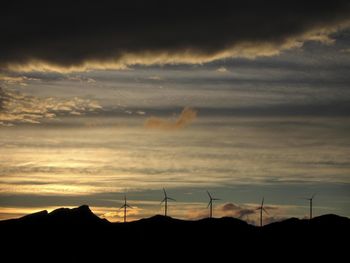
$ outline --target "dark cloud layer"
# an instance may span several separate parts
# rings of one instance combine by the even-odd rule
[[[125,1],[112,6],[106,3],[91,4],[83,1],[77,1],[66,3],[59,1],[53,1],[37,4],[28,1],[26,4],[17,4],[13,1],[2,4],[0,15],[1,40],[0,44],[0,68],[14,70],[65,71],[84,70],[90,68],[119,68],[137,64],[190,63],[201,63],[227,57],[250,57],[276,55],[282,50],[300,46],[304,41],[311,40],[330,42],[329,35],[341,27],[345,27],[349,16],[350,4],[347,0],[329,1],[251,1],[230,1],[216,2],[215,6],[199,2],[195,4],[176,2],[169,3],[154,1]]]

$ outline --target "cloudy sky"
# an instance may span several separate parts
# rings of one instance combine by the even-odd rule
[[[122,221],[122,197],[126,194],[132,207],[129,220],[162,213],[163,186],[176,201],[170,204],[169,214],[174,217],[194,219],[208,216],[206,189],[222,201],[215,203],[214,216],[234,216],[255,223],[258,217],[255,209],[264,197],[269,213],[265,218],[265,223],[293,216],[302,218],[308,216],[308,198],[315,193],[314,214],[334,213],[350,217],[350,6],[348,1],[308,1],[304,3],[268,1],[217,2],[215,6],[178,4],[167,5],[153,1],[133,1],[115,6],[97,4],[53,2],[49,4],[17,4],[12,1],[0,9],[0,25],[2,37],[0,44],[0,219],[11,218],[39,210],[88,204],[98,214],[112,221]]]

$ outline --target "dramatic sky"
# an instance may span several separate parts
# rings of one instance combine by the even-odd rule
[[[200,2],[192,5],[175,1],[171,4],[160,1],[131,1],[113,6],[100,2],[94,5],[82,1],[66,4],[62,1],[20,4],[13,1],[2,3],[0,14],[0,219],[11,218],[40,210],[89,204],[94,212],[112,221],[122,221],[121,201],[125,193],[133,209],[129,212],[131,220],[162,213],[163,186],[176,201],[170,204],[169,214],[174,217],[196,219],[208,216],[206,190],[222,200],[215,203],[214,216],[234,216],[254,223],[258,217],[256,209],[264,196],[268,213],[265,218],[265,223],[293,216],[302,218],[309,215],[307,198],[315,194],[314,215],[334,213],[350,217],[350,5],[348,1],[245,1],[217,1],[210,5]]]

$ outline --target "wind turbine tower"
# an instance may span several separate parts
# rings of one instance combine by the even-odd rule
[[[124,195],[124,204],[119,208],[122,209],[123,207],[124,211],[124,223],[126,223],[127,215],[127,208],[133,209],[132,208],[131,206],[127,204],[126,195]]]
[[[266,212],[264,213],[269,214],[265,208],[264,207],[264,196],[262,200],[261,206],[260,206],[255,210],[260,210],[260,227],[264,226],[263,225],[263,212]]]
[[[210,211],[209,214],[209,218],[212,218],[213,210],[213,201],[220,200],[222,199],[214,198],[213,198],[209,192],[208,190],[207,193],[209,197],[209,202],[207,208],[211,208],[208,210]]]
[[[307,201],[308,199],[310,206],[310,221],[312,219],[313,213],[313,200],[315,196],[315,194],[313,194],[311,198],[306,198]]]
[[[164,188],[163,189],[164,194],[164,198],[161,202],[161,205],[164,201],[165,207],[164,205],[165,209],[165,216],[167,216],[168,206],[168,200],[175,201],[176,201],[176,200],[168,196]]]

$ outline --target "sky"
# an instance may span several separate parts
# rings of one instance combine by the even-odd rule
[[[193,220],[209,216],[207,191],[220,200],[214,203],[214,217],[232,216],[257,224],[259,215],[256,210],[264,196],[268,214],[264,214],[264,223],[295,217],[304,218],[309,216],[309,199],[314,193],[314,215],[332,213],[350,217],[350,4],[346,1],[309,1],[305,2],[249,1],[222,1],[213,6],[177,3],[166,5],[156,1],[132,1],[114,6],[77,2],[68,5],[61,1],[46,4],[6,2],[0,12],[1,35],[0,54],[0,219],[13,218],[37,211],[88,204],[95,213],[114,222],[123,221],[123,211],[119,210],[125,194],[132,208],[128,213],[128,221],[163,213],[163,187],[176,202],[169,203],[169,216]]]

